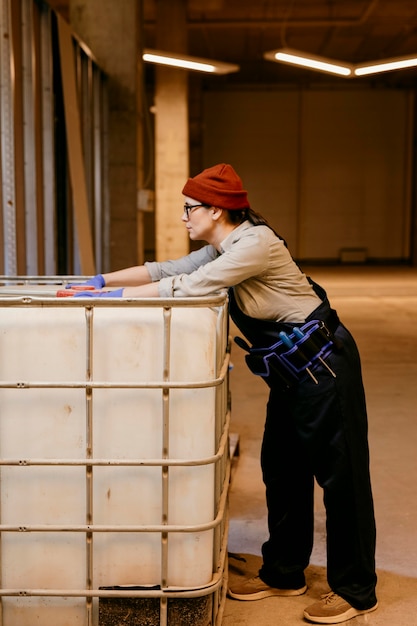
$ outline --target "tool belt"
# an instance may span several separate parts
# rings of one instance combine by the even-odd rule
[[[315,319],[293,328],[291,333],[279,332],[280,340],[270,346],[261,348],[251,347],[240,337],[235,337],[235,342],[249,353],[244,357],[250,370],[256,375],[261,376],[271,388],[277,386],[288,389],[294,386],[308,374],[317,385],[319,381],[313,373],[314,369],[320,364],[326,367],[333,377],[337,376],[327,364],[325,360],[334,349],[335,341],[333,334],[322,320]]]

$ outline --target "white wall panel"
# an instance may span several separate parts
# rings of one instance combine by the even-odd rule
[[[205,114],[204,163],[209,166],[218,162],[228,162],[237,170],[249,192],[249,200],[253,209],[263,214],[280,233],[289,241],[295,243],[297,236],[299,148],[297,134],[299,111],[299,93],[293,92],[269,92],[207,93],[205,100]]]
[[[367,258],[378,260],[400,260],[409,257],[411,96],[407,91],[354,89],[341,91],[307,91],[208,93],[205,98],[204,162],[206,166],[223,161],[229,162],[236,168],[249,192],[251,206],[263,214],[288,242],[293,254],[299,259],[318,260],[338,260],[343,250],[364,249]]]
[[[303,98],[301,124],[302,161],[300,171],[301,204],[300,245],[298,253],[301,258],[338,258],[341,249],[364,248],[369,258],[402,258],[408,255],[408,246],[404,228],[409,210],[407,201],[408,143],[408,93],[401,91],[360,91],[339,92],[305,92]]]

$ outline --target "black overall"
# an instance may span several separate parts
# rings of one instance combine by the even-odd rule
[[[301,588],[305,583],[304,570],[308,566],[313,546],[314,514],[314,477],[322,488],[326,513],[327,547],[327,577],[330,588],[357,609],[368,609],[376,604],[375,542],[376,536],[372,493],[370,481],[366,407],[359,354],[353,338],[330,307],[325,291],[311,281],[322,302],[306,320],[323,320],[334,335],[337,347],[326,359],[336,378],[320,363],[314,370],[318,385],[306,374],[299,383],[286,390],[279,385],[271,388],[267,408],[266,420],[261,452],[261,463],[266,492],[269,538],[262,546],[263,564],[259,574],[262,580],[271,586],[281,588]],[[279,331],[290,332],[295,324],[264,321],[248,317],[240,310],[230,289],[230,314],[237,327],[254,347],[265,347],[276,341]]]

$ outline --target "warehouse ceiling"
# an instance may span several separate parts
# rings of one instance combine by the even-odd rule
[[[417,0],[188,0],[187,7],[188,54],[239,64],[240,72],[213,79],[217,82],[233,84],[264,84],[275,85],[292,83],[303,84],[320,81],[346,82],[345,78],[330,78],[312,71],[286,66],[263,59],[264,52],[283,47],[293,48],[311,54],[329,57],[342,62],[359,63],[406,55],[417,55]],[[366,80],[387,85],[403,87],[414,87],[417,82],[417,68],[386,73]],[[143,0],[144,31],[145,47],[155,47],[156,0]],[[52,0],[51,4],[64,9],[70,0]],[[354,82],[365,80],[355,77]],[[159,0],[159,7],[165,3]]]
[[[283,47],[287,47],[345,62],[358,63],[390,57],[417,54],[417,0],[189,0],[187,13],[189,54],[240,64],[240,72],[223,79],[235,83],[283,83],[290,82],[303,83],[324,78],[309,70],[296,69],[264,60],[263,52]],[[148,47],[152,46],[153,26],[155,19],[155,0],[144,0],[145,42]],[[413,84],[417,79],[417,69],[411,69],[373,79],[387,81],[391,84]],[[334,78],[338,82],[347,80],[342,78]]]

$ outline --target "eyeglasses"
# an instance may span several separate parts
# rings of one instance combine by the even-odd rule
[[[187,220],[188,220],[191,212],[195,209],[203,207],[204,208],[210,208],[210,205],[204,204],[188,205],[190,204],[185,203],[184,206],[184,211],[186,215]]]

